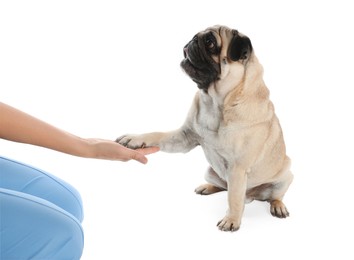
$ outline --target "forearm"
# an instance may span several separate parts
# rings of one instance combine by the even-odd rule
[[[90,152],[90,145],[88,141],[57,128],[25,113],[0,102],[0,138],[12,141],[30,144],[44,147],[65,153],[78,156],[87,157],[91,157]]]
[[[113,141],[95,138],[84,139],[62,130],[14,108],[0,102],[0,138],[22,143],[30,144],[47,148],[69,154],[82,157],[102,159],[124,161],[135,160],[145,164],[147,161],[146,155],[157,152],[160,148],[156,147],[151,147],[143,149],[133,150],[127,148]]]

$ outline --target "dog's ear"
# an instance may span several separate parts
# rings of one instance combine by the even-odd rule
[[[240,36],[236,30],[232,33],[234,34],[229,46],[228,51],[228,58],[229,58],[233,61],[244,60],[250,57],[252,50],[253,50],[252,45],[250,39],[246,36]]]

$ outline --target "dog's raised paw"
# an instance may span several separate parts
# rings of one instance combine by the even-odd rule
[[[142,136],[136,135],[125,135],[116,139],[116,142],[124,146],[132,149],[145,148],[146,146],[146,142],[144,142],[144,140]]]

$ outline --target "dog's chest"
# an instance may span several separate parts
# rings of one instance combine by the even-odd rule
[[[213,168],[223,180],[225,177],[224,175],[229,167],[230,155],[232,154],[228,150],[227,137],[224,133],[224,127],[222,123],[223,118],[222,107],[208,97],[203,97],[205,98],[200,100],[198,113],[195,118],[194,129],[199,138],[199,142],[204,151],[206,158]]]
[[[222,116],[220,112],[221,111],[215,111],[214,109],[206,108],[205,107],[200,109],[199,114],[196,119],[196,124],[195,126],[197,131],[201,136],[205,138],[210,135],[214,137],[214,135],[218,133],[220,126],[221,121],[220,119]]]
[[[219,130],[222,118],[222,108],[220,104],[213,98],[206,94],[201,94],[195,119],[195,124],[194,126],[199,135],[203,136],[212,135],[218,132]]]

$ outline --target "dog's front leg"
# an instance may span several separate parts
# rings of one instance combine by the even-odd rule
[[[194,135],[192,131],[186,130],[183,128],[181,128],[176,130],[168,132],[157,132],[147,133],[139,135],[125,135],[117,138],[116,142],[117,142],[129,148],[134,149],[147,147],[156,146],[160,147],[161,151],[173,153],[180,152],[187,152],[197,146],[198,144]]]
[[[239,229],[244,208],[247,183],[247,177],[245,169],[235,167],[234,171],[230,172],[227,179],[228,189],[228,200],[229,208],[226,215],[222,220],[218,222],[217,226],[218,226],[220,230],[225,231],[236,231]]]

